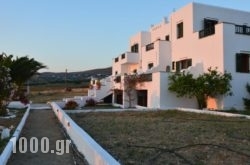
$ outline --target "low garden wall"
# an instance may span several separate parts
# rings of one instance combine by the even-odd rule
[[[27,109],[22,118],[22,119],[18,125],[14,133],[11,138],[7,144],[0,157],[0,164],[3,165],[7,164],[7,162],[11,155],[14,147],[15,147],[16,143],[16,142],[19,138],[21,132],[28,116],[30,111],[30,105],[28,105]]]
[[[197,109],[183,108],[176,108],[177,110],[187,112],[199,113],[204,114],[216,115],[220,116],[231,117],[238,117],[243,118],[250,119],[250,116],[241,114],[236,114],[224,112],[221,112],[209,110],[201,110]]]
[[[121,164],[117,161],[105,150],[93,139],[81,128],[59,107],[55,102],[50,103],[50,104],[55,114],[56,115],[70,137],[73,142],[76,146],[79,152],[81,152],[85,157],[89,164],[108,165],[117,165]]]

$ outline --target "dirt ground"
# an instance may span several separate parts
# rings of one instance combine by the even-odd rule
[[[72,97],[77,96],[82,96],[87,95],[87,88],[72,88],[72,91],[65,91],[65,88],[61,87],[56,87],[58,88],[53,87],[49,88],[42,87],[40,88],[36,87],[35,89],[33,88],[32,87],[31,91],[29,95],[29,99],[33,102],[31,103],[47,103],[48,101],[52,101],[61,100],[64,98]]]
[[[19,144],[17,144],[17,153],[13,153],[7,165],[33,165],[37,164],[42,165],[62,165],[85,164],[74,158],[75,158],[71,147],[69,149],[69,153],[66,153],[66,142],[64,141],[65,146],[64,150],[58,150],[63,148],[59,147],[59,143],[56,143],[57,140],[65,140],[62,130],[52,110],[31,110],[28,118],[20,137],[24,137],[27,138],[27,153],[21,153],[23,148],[22,149],[18,148]],[[38,140],[38,153],[32,153],[30,147],[31,137],[36,137]],[[49,140],[49,149],[48,153],[42,153],[41,144],[42,143],[41,139],[46,136]],[[64,153],[61,155],[59,154]]]
[[[136,165],[140,164],[147,165],[161,165],[165,164],[174,165],[178,164],[183,165],[250,165],[250,120],[239,118],[235,118],[182,112],[170,111],[135,112],[107,112],[70,114],[71,118],[75,121],[112,155],[124,165]]]

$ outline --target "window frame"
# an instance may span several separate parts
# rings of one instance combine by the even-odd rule
[[[236,67],[235,65],[236,69],[235,67],[237,73],[250,73],[250,54],[246,53],[236,53],[236,58],[235,63]]]
[[[178,72],[184,69],[186,69],[190,67],[191,65],[192,67],[192,58],[189,58],[181,60],[175,62],[176,73],[177,72]]]

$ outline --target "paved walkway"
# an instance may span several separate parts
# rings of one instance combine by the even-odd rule
[[[54,114],[52,110],[47,110],[31,110],[28,118],[21,134],[20,138],[24,136],[27,140],[27,153],[20,153],[24,146],[20,150],[19,146],[20,142],[17,145],[17,153],[13,154],[9,160],[8,165],[73,165],[74,163],[72,147],[69,148],[69,153],[66,153],[66,141],[64,141],[64,151],[62,150],[62,146],[59,146],[59,142],[56,144],[57,140],[65,140],[59,124],[57,119]],[[38,141],[32,140],[34,143],[38,143],[38,152],[34,153],[30,152],[36,150],[35,145],[33,145],[33,149],[30,149],[31,140],[32,136],[38,139]],[[42,141],[40,140],[44,137],[46,137],[50,140],[45,141],[44,146],[49,144],[49,153],[42,153],[42,151],[46,151],[47,148],[41,146]],[[63,153],[62,156],[58,154]],[[82,164],[81,162],[76,164]]]

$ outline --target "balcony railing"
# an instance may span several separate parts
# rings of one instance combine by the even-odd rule
[[[213,26],[208,28],[207,28],[200,31],[199,32],[199,38],[202,38],[215,34],[215,27]]]
[[[147,73],[139,75],[141,81],[144,82],[148,82],[152,81],[152,73],[148,73],[146,74]]]
[[[238,34],[250,35],[250,27],[245,25],[235,25],[235,33]]]
[[[149,43],[151,44],[146,45],[146,51],[148,51],[154,49],[154,43]]]

